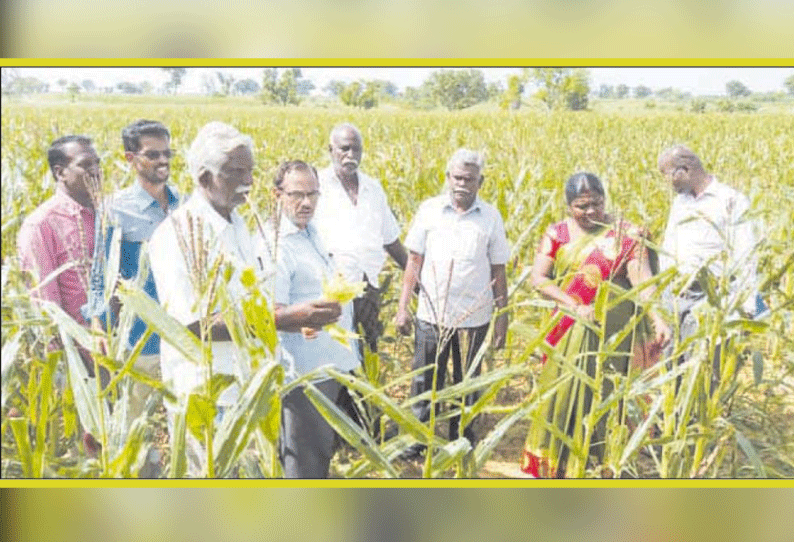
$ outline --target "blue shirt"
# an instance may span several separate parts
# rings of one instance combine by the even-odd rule
[[[275,280],[275,303],[287,306],[317,300],[322,297],[323,279],[330,280],[336,271],[330,255],[323,246],[316,229],[311,223],[303,230],[298,229],[288,218],[282,215],[276,252],[277,269]],[[286,378],[290,380],[323,365],[331,365],[340,371],[352,371],[360,364],[355,343],[351,343],[351,350],[330,337],[326,331],[319,331],[315,338],[307,339],[299,332],[278,331],[282,361],[286,370]],[[351,302],[343,306],[339,326],[352,331],[353,314]]]
[[[150,240],[153,232],[168,215],[154,198],[136,181],[130,186],[116,193],[110,209],[110,226],[104,234],[104,239],[105,251],[105,262],[109,256],[115,228],[120,229],[120,242],[119,275],[125,279],[135,279],[138,275],[142,244]],[[100,316],[104,321],[106,307],[102,301],[104,289],[103,274],[92,269],[91,289],[87,311],[90,316]],[[146,331],[147,327],[144,321],[136,316],[128,336],[128,344],[131,349]],[[141,355],[159,354],[160,349],[159,335],[152,334],[142,350]],[[150,270],[142,289],[157,302],[158,298],[153,276]],[[175,210],[179,204],[179,196],[175,190],[166,186],[166,193],[168,197],[169,212]],[[94,260],[100,261],[101,257]]]

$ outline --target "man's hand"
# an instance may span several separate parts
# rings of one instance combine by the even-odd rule
[[[308,312],[306,320],[304,321],[305,327],[311,327],[320,329],[326,325],[336,323],[339,319],[341,315],[341,306],[338,302],[321,300],[316,300],[308,303]]]
[[[508,318],[507,314],[501,314],[496,319],[494,325],[494,333],[492,339],[492,347],[497,350],[504,348],[506,341],[506,336],[508,324]]]
[[[402,335],[407,336],[411,333],[412,327],[412,319],[408,311],[400,308],[395,316],[395,325],[397,329]]]

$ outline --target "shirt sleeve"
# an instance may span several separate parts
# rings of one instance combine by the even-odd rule
[[[290,289],[292,274],[289,255],[282,245],[277,248],[276,269],[274,281],[274,292],[275,298],[274,303],[280,305],[290,306]]]
[[[495,218],[494,223],[489,240],[488,249],[488,254],[491,265],[497,265],[504,264],[508,261],[510,254],[510,248],[506,238],[503,220],[498,211],[495,211]]]
[[[385,193],[381,187],[379,187],[381,206],[381,233],[384,245],[388,245],[393,243],[399,239],[400,232],[400,228],[394,215],[388,203]]]
[[[21,260],[21,265],[23,269],[31,272],[39,285],[58,267],[57,260],[57,247],[54,233],[51,227],[45,222],[30,223],[26,221],[21,228],[18,237],[18,248]],[[64,305],[57,277],[46,285],[36,290],[32,295],[39,299],[52,301],[62,308]]]
[[[419,208],[416,215],[413,220],[405,239],[404,246],[409,250],[418,254],[424,255],[426,248],[427,232],[427,222],[424,216],[426,213],[426,205],[422,204]]]
[[[753,315],[756,311],[757,270],[756,243],[757,237],[756,233],[758,226],[757,221],[748,215],[750,207],[748,198],[742,194],[738,194],[727,202],[729,223],[726,242],[727,240],[729,250],[731,271],[737,279],[732,283],[732,289],[736,295],[747,295],[742,304],[742,310]]]

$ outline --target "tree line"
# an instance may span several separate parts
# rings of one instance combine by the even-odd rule
[[[645,85],[630,87],[626,84],[591,86],[589,72],[583,68],[548,67],[544,68],[524,68],[520,73],[508,75],[503,82],[487,82],[481,69],[442,69],[435,71],[420,85],[406,88],[401,92],[393,81],[378,79],[348,81],[332,80],[321,89],[324,94],[346,106],[369,109],[384,103],[400,103],[416,109],[430,109],[442,107],[448,110],[460,110],[488,101],[495,101],[502,109],[515,110],[522,107],[525,97],[536,98],[548,109],[586,110],[591,99],[647,99],[652,97],[667,101],[691,101],[693,110],[704,111],[704,98],[693,99],[689,93],[670,87],[655,90]],[[259,81],[252,78],[236,79],[232,74],[219,70],[202,74],[201,87],[203,93],[210,96],[255,96],[266,104],[286,106],[301,104],[316,88],[314,82],[304,77],[301,68],[265,68]],[[165,94],[175,94],[182,84],[187,71],[185,67],[162,67],[168,78],[158,90],[148,81],[137,82],[123,81],[112,87],[98,87],[90,78],[79,81],[57,80],[57,89],[74,99],[81,93],[151,94],[156,91]],[[34,77],[22,77],[15,68],[4,68],[2,72],[2,91],[4,95],[46,93],[53,90],[50,85]],[[771,101],[783,98],[783,92],[758,95],[741,81],[733,80],[726,83],[725,96],[731,100],[751,97]],[[784,80],[783,87],[788,95],[794,96],[794,73]],[[732,110],[731,101],[721,105],[721,110]]]

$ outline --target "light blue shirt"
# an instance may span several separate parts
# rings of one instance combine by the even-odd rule
[[[275,282],[275,303],[287,306],[316,300],[322,297],[322,281],[332,279],[336,270],[330,255],[323,245],[316,229],[311,223],[302,231],[282,215],[276,250],[277,268]],[[341,371],[351,371],[360,365],[356,345],[351,341],[351,350],[330,337],[326,331],[320,331],[314,339],[307,339],[299,332],[278,331],[283,361],[288,381],[321,366],[330,365]],[[353,317],[352,302],[342,306],[342,314],[338,323],[345,329],[352,330]]]
[[[167,216],[166,212],[154,198],[137,181],[115,194],[110,210],[110,226],[105,234],[105,239],[98,246],[105,246],[105,262],[109,255],[115,227],[121,231],[120,259],[118,273],[125,279],[135,279],[138,274],[142,243],[150,241],[154,231]],[[106,307],[98,301],[102,299],[104,288],[104,281],[97,278],[97,270],[92,270],[92,285],[88,310],[95,316],[99,316]],[[131,349],[146,331],[147,325],[136,316],[129,334],[128,345]],[[152,334],[142,350],[143,355],[159,354],[160,349],[160,340],[158,335]],[[149,272],[143,290],[157,302],[158,298],[155,282],[151,272]],[[169,213],[179,206],[179,196],[175,190],[166,186],[166,192],[169,202]]]

